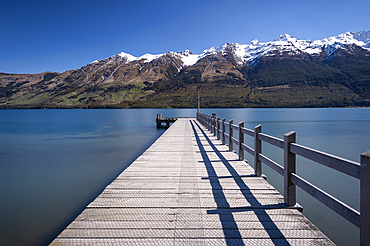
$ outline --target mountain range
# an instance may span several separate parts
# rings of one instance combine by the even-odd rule
[[[102,60],[97,60],[80,68],[62,73],[46,72],[39,74],[12,74],[0,73],[0,108],[135,108],[149,107],[160,108],[197,107],[197,92],[200,93],[202,107],[337,107],[370,106],[370,30],[361,32],[348,32],[331,37],[313,41],[297,39],[285,33],[273,41],[265,42],[254,40],[250,44],[228,43],[207,49],[200,54],[195,54],[188,50],[181,52],[170,52],[155,55],[148,54],[138,57],[123,52]]]

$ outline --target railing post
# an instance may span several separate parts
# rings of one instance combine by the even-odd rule
[[[233,122],[232,118],[230,121],[229,119],[229,151],[232,151],[233,149],[233,144],[232,140],[233,134],[233,130],[231,126],[232,126]]]
[[[217,120],[217,139],[220,140],[220,117],[218,117]]]
[[[360,194],[360,246],[366,246],[370,245],[370,150],[361,155],[361,159]]]
[[[262,141],[258,139],[258,134],[262,132],[262,125],[259,125],[254,128],[254,160],[255,176],[261,176],[262,174],[262,164],[258,157],[259,157],[259,154],[262,153]]]
[[[284,135],[284,201],[287,206],[295,206],[296,204],[296,186],[292,183],[291,178],[291,173],[295,173],[296,171],[296,158],[295,154],[291,153],[290,150],[290,144],[296,142],[296,132],[292,131]]]
[[[214,131],[214,117],[216,116],[212,115],[211,120],[211,133],[215,132]]]
[[[214,118],[214,123],[213,128],[214,128],[213,132],[214,136],[216,136],[216,132],[217,124],[216,122],[217,118],[215,114],[214,116],[213,120]]]
[[[215,115],[215,131],[213,133],[214,136],[217,137],[217,118]]]
[[[209,116],[209,131],[213,132],[212,131],[212,116]]]
[[[225,145],[226,141],[225,140],[225,123],[226,119],[224,117],[222,120],[222,145]]]
[[[244,142],[244,132],[243,134],[241,130],[244,126],[244,122],[240,122],[239,125],[239,160],[244,160],[244,151],[242,147],[242,145]]]
[[[209,115],[207,116],[208,124],[208,130],[211,131],[211,116]]]

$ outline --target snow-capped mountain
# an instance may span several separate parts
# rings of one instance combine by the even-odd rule
[[[362,49],[370,54],[370,29],[369,31],[353,32],[348,32],[331,37],[313,41],[309,40],[301,40],[293,37],[286,33],[280,35],[276,40],[265,42],[261,42],[256,39],[247,44],[231,43],[233,44],[225,43],[217,47],[212,47],[203,51],[203,53],[197,55],[187,50],[184,52],[168,52],[164,54],[160,54],[156,55],[148,54],[138,57],[123,52],[117,55],[125,59],[126,63],[142,60],[144,63],[148,63],[165,55],[170,55],[182,61],[182,67],[193,65],[201,59],[207,56],[214,56],[218,54],[225,55],[233,55],[238,64],[242,66],[246,64],[252,67],[260,57],[287,56],[316,57],[322,56],[325,59],[333,57],[338,49],[349,53],[353,52],[353,47],[361,48]],[[97,60],[92,63],[98,62]]]
[[[225,43],[217,47],[213,47],[206,49],[200,54],[195,54],[188,50],[181,52],[169,52],[162,54],[147,54],[137,57],[127,53],[122,52],[117,55],[109,57],[103,60],[97,60],[82,68],[84,72],[76,77],[70,79],[74,81],[84,79],[89,80],[95,84],[99,84],[110,80],[137,81],[142,82],[147,81],[151,83],[158,81],[167,81],[170,77],[179,73],[185,68],[195,66],[205,66],[204,72],[207,78],[221,75],[212,72],[217,63],[229,64],[233,68],[237,67],[241,68],[245,66],[252,67],[257,64],[262,59],[268,59],[288,57],[299,59],[311,59],[325,60],[335,56],[339,51],[350,54],[355,54],[362,53],[368,56],[370,55],[370,31],[364,31],[360,32],[348,32],[331,37],[313,41],[297,39],[286,33],[280,35],[276,40],[265,42],[261,42],[256,39],[247,44],[231,43]],[[243,76],[240,72],[236,72],[238,78]],[[207,64],[201,63],[207,59]],[[135,67],[140,69],[135,71]],[[207,72],[210,67],[211,72]],[[99,71],[104,71],[104,73],[98,72]],[[90,76],[87,74],[94,73]],[[121,71],[129,70],[125,72]]]
[[[199,57],[203,57],[208,54],[214,54],[218,52],[224,54],[228,50],[233,52],[239,65],[247,64],[251,67],[260,58],[263,56],[267,57],[272,56],[281,56],[285,55],[290,56],[300,56],[305,55],[313,57],[317,56],[321,56],[324,51],[325,53],[325,59],[329,58],[334,55],[338,49],[351,53],[351,47],[354,46],[361,48],[370,53],[370,31],[363,31],[361,32],[348,32],[331,37],[313,41],[309,40],[300,40],[291,36],[286,33],[281,35],[275,40],[267,42],[261,42],[256,39],[249,44],[228,44],[226,43],[216,48],[214,47],[204,51]]]

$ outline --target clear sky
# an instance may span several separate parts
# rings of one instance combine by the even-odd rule
[[[336,35],[349,31],[357,31],[370,30],[370,0],[353,0],[349,1],[337,0],[252,0],[180,0],[98,0],[0,0],[0,72],[13,73],[37,73],[47,71],[63,72],[72,69],[77,69],[97,59],[102,59],[123,52],[129,53],[135,56],[140,56],[146,53],[158,54],[170,51],[183,51],[187,49],[197,54],[213,46],[218,46],[226,42],[248,44],[255,38],[263,42],[273,40],[283,33],[287,33],[296,38],[314,40]]]

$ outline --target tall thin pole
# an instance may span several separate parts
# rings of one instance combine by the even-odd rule
[[[198,114],[200,111],[200,103],[199,90],[198,93]]]

